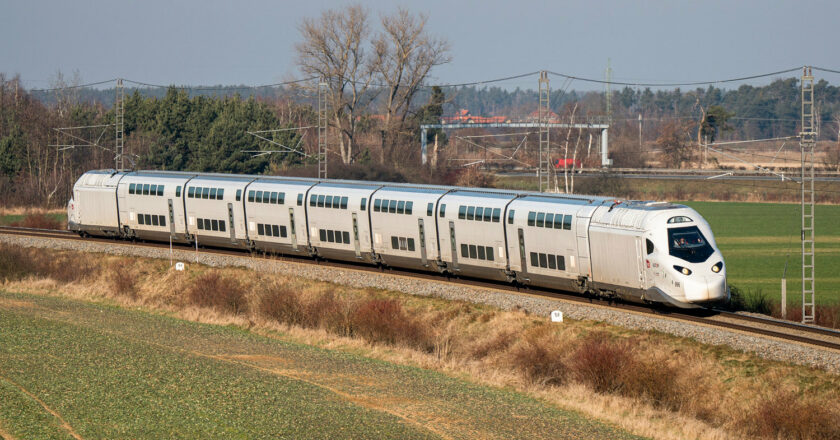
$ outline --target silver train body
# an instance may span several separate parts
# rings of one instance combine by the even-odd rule
[[[360,262],[511,282],[685,308],[728,299],[725,266],[708,223],[694,209],[670,203],[615,200],[610,198],[443,186],[179,172],[97,170],[86,173],[76,182],[68,208],[68,228],[81,234],[207,245]]]

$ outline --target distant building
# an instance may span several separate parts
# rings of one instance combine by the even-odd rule
[[[511,119],[506,116],[475,116],[470,114],[469,110],[461,108],[455,116],[445,116],[441,117],[441,123],[446,124],[476,124],[499,123],[510,123]]]

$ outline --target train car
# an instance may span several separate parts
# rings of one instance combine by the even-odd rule
[[[68,228],[83,234],[154,240],[172,240],[204,245],[293,254],[405,268],[560,289],[612,298],[685,307],[728,299],[725,265],[708,223],[692,208],[665,202],[630,201],[599,197],[441,186],[278,177],[144,171],[124,173],[101,169],[83,174],[74,187],[74,198],[68,203]]]

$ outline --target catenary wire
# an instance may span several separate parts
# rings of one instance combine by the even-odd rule
[[[629,82],[608,81],[582,77],[557,72],[549,71],[547,72],[553,75],[588,82],[604,84],[608,84],[632,86],[661,87],[687,86],[702,85],[706,85],[722,83],[736,82],[766,77],[797,71],[801,68],[799,67],[773,72],[755,75],[727,79],[710,81],[703,81],[679,83],[651,83]]]

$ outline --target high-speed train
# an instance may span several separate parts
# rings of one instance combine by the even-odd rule
[[[68,229],[84,235],[176,242],[361,262],[559,289],[640,302],[659,303],[684,308],[729,299],[725,266],[708,223],[693,208],[665,202],[628,201],[602,197],[446,186],[302,178],[181,172],[97,170],[84,173],[74,185],[73,197],[68,204]]]

